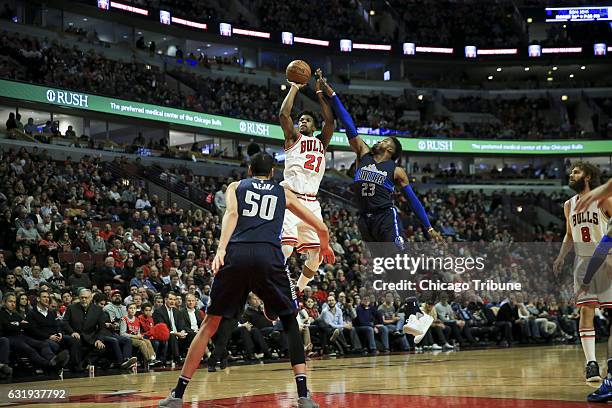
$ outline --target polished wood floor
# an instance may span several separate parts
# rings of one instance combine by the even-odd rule
[[[322,407],[380,407],[389,408],[414,406],[420,408],[471,407],[520,408],[559,408],[588,406],[585,396],[599,385],[588,385],[584,380],[583,368],[584,358],[581,346],[563,346],[483,350],[442,353],[406,354],[372,357],[319,360],[309,361],[309,387]],[[213,374],[200,369],[188,387],[184,407],[212,407],[285,408],[296,406],[295,385],[287,363],[229,367]],[[80,378],[54,381],[0,385],[0,402],[6,402],[9,389],[67,389],[70,400],[60,403],[16,403],[11,406],[36,407],[154,407],[158,399],[164,397],[176,381],[178,370],[161,372]],[[596,348],[603,372],[606,352],[604,343]]]

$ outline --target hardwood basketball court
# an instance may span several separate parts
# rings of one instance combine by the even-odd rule
[[[472,407],[517,408],[560,408],[596,405],[586,403],[586,395],[598,387],[598,383],[589,386],[584,380],[584,355],[579,345],[571,346],[538,347],[413,354],[397,354],[385,356],[315,360],[309,362],[309,386],[321,407],[382,407],[386,408],[413,407],[423,408]],[[189,385],[185,398],[185,407],[211,408],[228,407],[271,408],[275,407],[288,408],[296,405],[295,386],[288,362],[261,365],[233,366],[215,373],[200,369]],[[0,386],[4,402],[9,389],[36,389],[63,388],[69,391],[69,400],[61,403],[15,403],[10,406],[31,407],[156,407],[157,400],[166,396],[169,389],[175,385],[179,370],[149,373],[88,377],[55,381],[7,384]],[[605,344],[598,344],[597,351],[601,361],[606,352]]]

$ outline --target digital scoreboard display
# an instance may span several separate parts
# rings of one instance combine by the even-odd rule
[[[592,21],[607,21],[612,20],[612,6],[596,6],[594,7],[562,7],[546,8],[546,22],[569,22]]]

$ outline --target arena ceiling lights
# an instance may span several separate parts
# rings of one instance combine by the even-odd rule
[[[145,9],[140,8],[133,6],[127,5],[120,3],[111,1],[110,4],[110,8],[114,8],[128,12],[137,14],[145,16],[149,16],[149,11]],[[98,6],[102,9],[101,5],[104,5],[105,1],[98,1]]]
[[[194,28],[203,30],[207,30],[207,25],[208,24],[195,22],[172,16],[171,20],[173,24],[178,24],[183,25]]]
[[[526,55],[517,48],[493,48],[479,49],[477,45],[467,45],[463,47],[446,47],[426,45],[421,45],[411,42],[404,42],[401,48],[401,54],[405,56],[414,56],[418,54],[429,55],[455,55],[455,49],[464,50],[463,58],[476,60],[481,57],[510,56],[537,58],[547,55],[560,55],[587,54],[599,57],[605,57],[612,54],[612,47],[605,43],[596,43],[590,46],[548,47],[544,47],[534,44],[528,46]],[[343,53],[350,53],[354,51],[368,52],[372,51],[398,54],[400,48],[390,44],[356,43],[349,39],[329,40],[301,37],[291,32],[278,33],[233,27],[231,23],[219,23],[219,35],[229,37],[236,35],[266,40],[274,39],[284,45],[289,46],[299,44],[322,47],[338,46],[339,51]],[[546,9],[550,21],[560,22],[567,21],[593,21],[612,20],[612,7],[605,6],[598,7],[572,7],[550,8]],[[199,30],[208,30],[208,24],[175,17],[170,11],[160,10],[158,24],[171,25],[180,25]],[[98,8],[104,10],[115,9],[143,16],[152,17],[152,12],[144,8],[107,0],[96,0]]]

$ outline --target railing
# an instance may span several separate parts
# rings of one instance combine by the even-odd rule
[[[162,191],[168,196],[163,199],[168,203],[176,202],[180,205],[180,201],[184,200],[181,206],[192,210],[196,208],[200,208],[208,212],[214,210],[212,203],[207,203],[206,198],[208,194],[204,195],[203,191],[182,182],[172,182],[160,174],[164,173],[169,175],[162,169],[156,166],[146,167],[128,163],[120,166],[114,163],[106,162],[104,168],[116,177],[126,179],[133,183],[143,185],[148,195],[152,195],[152,193]],[[177,175],[170,175],[175,179]]]
[[[202,190],[198,187],[185,183],[175,174],[168,172],[164,169],[157,166],[150,166],[146,167],[142,166],[134,166],[135,174],[160,186],[190,201],[196,205],[214,213],[213,197],[215,192]]]

